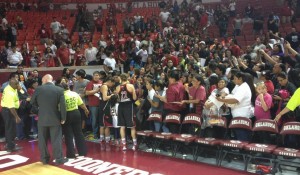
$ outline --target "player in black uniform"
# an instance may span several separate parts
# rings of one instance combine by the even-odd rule
[[[114,81],[113,77],[107,77],[104,81],[103,85],[100,88],[100,97],[99,95],[100,102],[99,106],[100,122],[100,138],[104,138],[104,134],[105,136],[105,142],[108,143],[109,143],[110,139],[110,131],[109,127],[112,127],[111,104],[112,98],[116,95],[112,93],[111,89],[114,85]]]
[[[122,74],[120,75],[121,81],[121,83],[117,91],[119,95],[118,119],[118,126],[120,126],[120,131],[121,139],[123,146],[123,152],[127,149],[126,145],[125,132],[125,128],[130,128],[131,130],[131,134],[133,141],[133,150],[136,150],[137,142],[136,135],[134,111],[133,109],[134,107],[134,102],[137,98],[137,97],[134,86],[128,82],[128,75],[126,74]]]

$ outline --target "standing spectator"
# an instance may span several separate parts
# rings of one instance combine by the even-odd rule
[[[263,31],[264,19],[262,15],[261,16],[261,12],[258,11],[258,13],[257,11],[253,19],[253,29],[255,34],[259,34],[261,35]]]
[[[247,6],[245,9],[245,16],[252,18],[253,18],[253,15],[254,9],[250,4],[249,2]]]
[[[136,53],[136,55],[141,57],[141,67],[144,67],[147,61],[148,57],[148,50],[147,52],[148,45],[144,44],[143,44],[141,49]]]
[[[106,36],[102,35],[101,34],[100,39],[98,42],[98,47],[102,47],[101,46],[105,49],[107,47],[107,43],[105,39],[105,37]]]
[[[166,22],[167,22],[170,15],[171,15],[169,11],[168,13],[168,11],[164,9],[164,10],[161,11],[159,15],[159,16],[161,19],[162,23],[162,27],[165,27],[166,26]]]
[[[65,91],[64,92],[66,107],[67,114],[66,115],[66,121],[63,125],[63,132],[65,136],[66,152],[66,157],[69,158],[75,158],[75,154],[73,138],[75,141],[75,143],[78,153],[79,156],[86,156],[87,152],[87,145],[86,147],[84,136],[81,129],[81,115],[79,109],[78,111],[78,106],[82,109],[83,109],[86,116],[88,116],[89,112],[82,100],[80,96],[76,92],[70,91],[69,87],[67,83],[62,83],[61,85]]]
[[[66,119],[66,107],[64,95],[64,91],[62,88],[58,87],[53,84],[53,78],[50,74],[46,74],[42,79],[43,85],[36,88],[35,92],[31,99],[31,104],[38,107],[38,114],[39,118],[38,121],[38,141],[41,161],[44,165],[48,164],[50,160],[50,156],[48,151],[47,144],[50,136],[55,164],[59,165],[69,161],[63,157],[62,148],[62,129],[61,124],[64,124]]]
[[[116,70],[116,64],[117,64],[115,59],[114,56],[113,52],[112,52],[108,50],[106,54],[107,56],[104,61],[103,63],[104,67],[104,69],[108,74],[108,72]]]
[[[296,51],[300,50],[299,49],[300,40],[300,36],[299,32],[296,31],[296,28],[293,27],[291,33],[288,34],[285,38],[285,40],[289,42],[292,48]]]
[[[202,116],[202,112],[204,103],[206,99],[206,91],[204,86],[205,86],[203,78],[199,75],[197,75],[193,77],[192,82],[192,87],[185,86],[185,89],[189,97],[188,100],[183,100],[182,103],[190,104],[189,105],[189,112],[194,113],[196,113]]]
[[[298,106],[299,108],[300,102],[300,88],[298,88],[293,95],[289,100],[285,108],[283,109],[276,115],[275,120],[278,121],[287,113],[291,111],[294,111]]]
[[[99,93],[102,82],[101,78],[105,78],[101,76],[100,72],[96,71],[93,74],[93,79],[86,85],[86,89],[85,94],[86,95],[88,99],[88,103],[90,114],[90,115],[92,122],[92,126],[94,137],[94,139],[98,139],[99,137],[99,118],[100,120],[99,111],[99,102],[100,104],[99,97]]]
[[[239,72],[234,75],[234,79],[235,87],[232,91],[232,96],[227,98],[223,98],[217,97],[217,101],[223,102],[227,104],[235,104],[235,105],[231,107],[232,118],[242,116],[247,118],[251,118],[253,114],[252,110],[252,106],[251,102],[254,95],[255,98],[255,91],[253,95],[250,85],[251,83],[246,82],[247,79],[245,74],[241,72]],[[238,130],[235,130],[235,134],[237,139],[243,141],[249,141],[251,133],[249,131],[236,129]],[[252,81],[252,86],[254,86],[253,83]]]
[[[61,67],[64,66],[70,66],[70,54],[71,56],[70,52],[69,48],[68,48],[66,43],[62,43],[61,47],[58,49],[56,54],[57,56],[57,58]]]
[[[6,18],[6,16],[2,16],[1,24],[4,31],[5,30],[7,29],[8,22]]]
[[[236,18],[234,18],[234,20],[232,21],[234,21],[233,25],[234,31],[234,36],[240,36],[242,27],[243,27],[243,23],[241,17],[240,19],[240,14],[237,14]]]
[[[69,33],[68,29],[63,25],[65,24],[62,24],[60,29],[60,33],[59,31],[61,37],[64,42],[68,42],[69,40]]]
[[[285,1],[281,9],[281,19],[283,20],[281,20],[283,24],[285,23],[289,23],[291,22],[292,10],[290,6],[289,5],[288,1]]]
[[[38,30],[37,37],[41,39],[40,40],[41,44],[43,44],[47,43],[49,38],[50,38],[50,34],[48,30],[45,28],[45,24],[42,24],[40,29]]]
[[[82,100],[85,105],[87,105],[88,104],[87,97],[85,94],[85,89],[87,85],[89,82],[89,80],[85,79],[86,73],[83,69],[81,69],[75,72],[75,77],[77,81],[74,82],[74,84],[73,91],[77,93],[78,93]],[[79,108],[79,110],[81,114],[81,127],[82,131],[85,131],[86,127],[86,117],[87,117],[84,112],[83,109]]]
[[[229,8],[230,17],[235,17],[236,13],[236,4],[235,0],[230,0],[230,3],[228,8]]]
[[[87,64],[90,65],[98,65],[97,59],[96,56],[98,52],[98,50],[95,46],[94,48],[92,42],[89,42],[89,44],[88,48],[85,49],[84,55],[87,61]]]
[[[53,53],[55,54],[57,52],[57,48],[55,44],[54,45],[53,40],[49,39],[48,40],[45,44],[45,48],[50,47]]]
[[[9,64],[9,66],[17,66],[21,64],[23,60],[22,54],[18,51],[17,50],[16,46],[15,45],[12,49],[12,52],[10,52],[7,58],[7,60]]]
[[[49,47],[48,46],[45,50],[44,54],[43,52],[42,60],[44,61],[43,63],[44,67],[54,67],[56,66],[55,61],[54,59],[55,55],[51,48]]]
[[[102,34],[102,26],[104,25],[104,21],[102,16],[98,16],[96,20],[95,19],[95,24],[97,31],[97,32],[101,32]],[[125,28],[124,26],[124,30],[125,32]]]
[[[17,23],[17,28],[18,30],[22,30],[23,28],[24,23],[21,17],[19,16],[18,15],[16,19]]]
[[[238,44],[236,39],[232,39],[229,41],[230,45],[230,49],[232,53],[232,55],[236,56],[234,57],[239,57],[241,53],[240,52],[241,49],[240,48]]]
[[[228,20],[226,15],[222,15],[218,21],[218,25],[219,29],[220,37],[225,37],[223,36],[227,35]]]
[[[9,63],[8,64],[8,60],[7,57],[8,59],[8,54],[5,47],[6,46],[2,46],[0,52],[0,68],[6,68],[6,67]]]
[[[16,110],[19,108],[19,100],[17,90],[19,83],[16,79],[13,78],[9,80],[9,84],[4,90],[1,100],[2,113],[3,120],[5,124],[5,129],[6,149],[9,153],[10,152],[16,151],[20,149],[14,142],[16,135],[16,123],[20,123],[21,121],[20,117],[18,115]]]
[[[60,29],[61,25],[60,22],[57,21],[56,17],[53,17],[53,21],[51,22],[50,27],[52,30],[53,39],[55,40],[58,36]]]
[[[295,85],[288,80],[288,77],[286,73],[282,72],[277,75],[277,80],[279,84],[279,88],[276,88],[273,96],[274,104],[274,108],[276,111],[276,116],[282,110],[285,108],[289,100],[296,90],[297,89]],[[279,124],[280,126],[291,119],[294,116],[286,115],[285,116],[285,117],[280,119]]]
[[[272,31],[272,33],[277,33],[279,31],[279,27],[280,21],[279,17],[273,13],[269,15],[268,22],[268,31]]]
[[[155,96],[164,102],[164,106],[163,117],[171,113],[178,113],[182,115],[185,108],[185,105],[181,103],[182,101],[186,99],[185,94],[185,90],[183,84],[179,81],[180,79],[180,71],[174,70],[169,73],[168,80],[169,85],[166,91],[166,96],[164,96],[164,97],[157,94]],[[168,124],[167,128],[168,127],[171,133],[178,133],[179,126],[172,124]]]
[[[136,94],[134,86],[132,84],[128,83],[128,77],[125,73],[120,76],[121,78],[121,84],[118,90],[118,91],[120,98],[118,110],[118,126],[121,126],[120,131],[121,139],[123,147],[123,151],[127,151],[126,141],[125,128],[130,128],[131,132],[131,136],[133,140],[133,145],[132,149],[136,151],[137,145],[136,130],[135,128],[133,104],[136,99],[137,101],[137,94]]]
[[[257,96],[255,103],[254,111],[254,115],[256,119],[256,120],[265,119],[271,119],[271,116],[270,109],[272,105],[272,96],[267,92],[267,88],[263,81],[262,83],[256,83],[256,90],[258,95]]]

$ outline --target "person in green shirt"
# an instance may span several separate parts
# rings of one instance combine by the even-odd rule
[[[10,152],[16,151],[20,149],[14,142],[16,135],[16,123],[20,123],[22,121],[21,120],[17,113],[17,109],[19,108],[19,101],[17,89],[19,84],[18,80],[12,77],[9,81],[9,85],[5,88],[3,92],[1,101],[2,111],[2,115],[5,125],[5,129],[6,149],[9,153]]]
[[[294,111],[299,105],[300,107],[300,88],[298,88],[294,93],[293,95],[288,102],[285,108],[279,112],[275,118],[276,121],[279,121],[282,116],[287,113],[291,111]]]
[[[63,125],[63,132],[65,136],[66,152],[66,157],[69,158],[75,158],[75,151],[73,142],[73,138],[75,139],[75,143],[79,156],[85,156],[87,153],[87,148],[82,130],[81,129],[81,114],[79,110],[78,111],[78,106],[83,109],[86,116],[88,116],[89,112],[82,100],[79,94],[75,93],[77,92],[70,91],[69,87],[67,83],[61,83],[60,86],[65,90],[64,93],[66,104],[66,108],[67,114],[66,121]]]

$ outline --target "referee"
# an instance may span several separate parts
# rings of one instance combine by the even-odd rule
[[[86,116],[88,116],[89,112],[82,100],[80,96],[76,92],[70,91],[68,84],[64,83],[61,83],[62,88],[65,90],[64,93],[66,104],[66,108],[67,114],[66,121],[63,125],[63,132],[65,136],[66,152],[66,157],[69,158],[75,158],[75,152],[74,148],[73,139],[74,137],[76,146],[79,156],[86,156],[87,152],[87,148],[85,142],[84,136],[81,127],[81,114],[79,110],[78,111],[78,106],[82,108],[84,111]]]
[[[14,142],[16,135],[16,123],[20,123],[22,121],[21,120],[17,113],[17,109],[19,108],[19,101],[17,89],[19,85],[18,79],[12,78],[9,80],[9,84],[4,90],[2,96],[1,104],[2,108],[2,115],[5,125],[5,129],[6,149],[9,153],[10,152],[16,151],[20,149]]]

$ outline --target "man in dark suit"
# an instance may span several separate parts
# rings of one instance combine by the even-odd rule
[[[50,135],[53,152],[53,156],[57,165],[63,164],[69,160],[64,159],[62,151],[62,131],[61,124],[64,124],[66,119],[66,110],[64,94],[64,90],[62,88],[55,86],[52,82],[53,78],[49,73],[42,78],[43,85],[38,87],[33,95],[31,100],[31,104],[38,107],[38,117],[39,115],[38,124],[38,142],[40,153],[41,162],[44,164],[49,164],[50,156],[48,151],[47,144]]]

